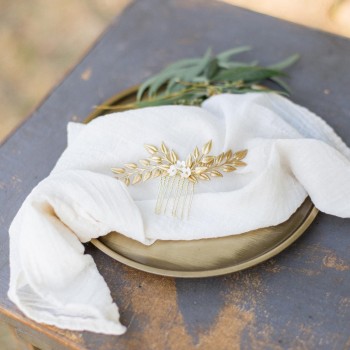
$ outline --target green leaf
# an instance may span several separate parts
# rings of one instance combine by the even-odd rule
[[[204,76],[198,76],[200,77],[195,77],[193,80],[193,82],[200,83],[209,83],[209,80]]]
[[[166,68],[158,74],[151,78],[146,81],[140,88],[138,94],[138,100],[140,100],[145,91],[148,89],[148,96],[152,97],[157,93],[162,86],[168,83],[171,86],[167,90],[168,92],[173,90],[173,87],[177,85],[177,80],[191,81],[200,74],[204,73],[204,70],[210,61],[211,57],[211,51],[209,48],[202,58],[196,59],[182,60],[182,62],[173,64]]]
[[[165,84],[170,78],[174,77],[174,72],[170,71],[164,71],[160,74],[159,74],[149,87],[148,94],[150,96],[154,96],[159,89],[159,88]]]
[[[281,76],[285,75],[283,72],[266,68],[260,67],[241,67],[233,68],[225,70],[221,70],[212,80],[217,82],[224,81],[235,81],[254,82],[258,82],[276,76]]]
[[[163,74],[170,77],[172,71],[174,76],[174,80],[178,79],[177,78],[176,75],[176,71],[187,69],[192,66],[194,66],[200,63],[202,59],[203,58],[191,58],[189,59],[184,59],[176,62],[166,67],[166,68],[156,75],[148,79],[139,87],[137,95],[137,100],[140,101],[145,91],[150,88],[150,86],[158,82],[158,81],[162,76],[163,78]]]
[[[205,77],[209,80],[216,74],[219,69],[218,63],[218,59],[216,58],[214,58],[210,60],[210,61],[207,65],[204,73]]]
[[[286,93],[282,91],[278,91],[271,89],[268,88],[260,90],[253,89],[249,87],[244,87],[246,88],[234,89],[236,88],[231,88],[226,91],[227,92],[233,93],[236,94],[242,94],[251,92],[258,93],[273,93],[271,92],[277,93],[283,95],[287,95]]]
[[[180,60],[172,64],[169,65],[164,69],[169,70],[175,70],[180,68],[184,68],[190,66],[192,66],[198,64],[201,59],[202,58],[189,58],[191,59],[186,59]]]
[[[180,89],[180,84],[178,82],[178,78],[176,77],[172,77],[167,84],[166,93],[171,93]],[[181,88],[183,88],[182,86]]]
[[[188,70],[183,76],[183,80],[186,81],[190,81],[200,74],[204,72],[204,70],[209,63],[212,55],[212,52],[210,48],[206,51],[200,62],[198,62],[197,66],[194,67],[189,69]]]
[[[285,81],[278,77],[273,77],[269,79],[271,80],[281,87],[289,94],[291,94],[291,90],[289,86]]]
[[[159,95],[158,97],[148,100],[137,102],[137,107],[140,108],[152,106],[170,105],[175,104],[181,102],[181,104],[190,104],[195,101],[198,100],[203,101],[206,96],[205,92],[198,90],[199,91],[187,92],[189,93],[183,92],[184,93],[179,92],[176,96],[166,95]],[[195,103],[198,104],[200,103]]]
[[[141,100],[142,97],[144,93],[149,87],[157,78],[157,76],[152,76],[143,83],[140,86],[137,93],[137,97],[136,97],[138,101]]]
[[[245,52],[252,50],[250,46],[242,46],[240,47],[234,48],[223,52],[217,55],[217,58],[219,62],[226,61],[228,61],[232,56]]]
[[[225,51],[213,57],[211,50],[209,48],[202,57],[185,59],[173,63],[152,77],[146,80],[140,87],[137,94],[136,106],[145,106],[167,104],[197,104],[213,94],[222,92],[241,93],[253,91],[274,91],[267,88],[261,90],[255,85],[262,85],[265,81],[269,80],[277,84],[282,90],[289,91],[288,85],[280,78],[286,75],[283,70],[293,64],[299,59],[299,55],[295,54],[279,62],[267,67],[258,66],[258,61],[248,62],[243,62],[232,60],[233,56],[243,52],[249,51],[251,48],[247,46],[242,46]],[[140,101],[147,92],[148,99]]]
[[[294,64],[300,59],[300,55],[298,54],[294,54],[283,60],[279,62],[272,65],[268,66],[268,68],[276,70],[282,70]]]
[[[222,68],[227,69],[231,68],[244,67],[249,67],[258,65],[259,62],[256,60],[253,61],[249,63],[241,62],[237,61],[225,62],[218,62],[219,67]]]

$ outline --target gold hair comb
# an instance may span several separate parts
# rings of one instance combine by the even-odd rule
[[[140,165],[133,163],[124,164],[124,167],[116,168],[112,168],[113,173],[118,174],[117,179],[122,181],[127,185],[132,185],[152,179],[160,177],[160,182],[157,200],[155,210],[155,214],[165,214],[170,211],[173,216],[183,219],[188,217],[190,212],[194,191],[195,184],[201,180],[208,181],[215,177],[223,177],[223,173],[235,171],[238,167],[242,167],[247,165],[243,160],[246,156],[248,151],[244,150],[234,153],[230,150],[222,153],[217,156],[208,155],[213,145],[211,140],[202,147],[201,152],[196,146],[192,153],[185,160],[180,160],[175,151],[169,149],[163,141],[160,148],[148,144],[144,146],[150,156],[144,159],[139,160]]]

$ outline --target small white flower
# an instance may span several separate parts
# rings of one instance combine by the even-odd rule
[[[188,178],[191,174],[191,169],[188,167],[183,167],[181,170],[181,177],[184,178]]]
[[[175,176],[177,174],[177,170],[178,170],[176,166],[175,165],[171,165],[169,169],[167,171],[170,177],[171,176]]]
[[[181,170],[181,169],[186,167],[186,165],[185,161],[180,161],[178,160],[176,164],[176,168],[180,170]]]

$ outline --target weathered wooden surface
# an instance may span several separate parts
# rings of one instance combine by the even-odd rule
[[[350,349],[350,221],[321,214],[303,237],[298,242],[274,259],[249,270],[223,277],[194,280],[163,278],[136,271],[112,260],[88,244],[87,252],[93,255],[98,267],[111,289],[113,297],[120,307],[122,323],[129,326],[128,332],[120,337],[66,331],[34,323],[22,315],[6,296],[9,277],[8,248],[8,227],[21,203],[32,188],[42,179],[47,176],[66,144],[65,128],[69,120],[81,121],[88,115],[92,107],[116,92],[138,83],[146,77],[168,63],[179,58],[202,54],[209,45],[217,52],[240,44],[249,44],[255,47],[254,53],[244,55],[248,59],[258,56],[266,64],[295,52],[301,53],[302,59],[291,71],[290,83],[294,91],[292,99],[324,117],[350,145],[350,75],[349,70],[350,42],[345,39],[310,30],[209,0],[144,0],[135,2],[99,41],[63,82],[59,84],[31,117],[0,149],[0,243],[0,317],[17,328],[20,335],[42,349],[61,349],[68,347],[75,349],[189,349],[194,348],[213,349]]]

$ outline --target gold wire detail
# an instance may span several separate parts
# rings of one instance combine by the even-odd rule
[[[183,219],[188,218],[192,203],[194,192],[194,186],[199,180],[208,181],[215,177],[222,177],[225,172],[233,172],[239,167],[247,166],[242,160],[246,157],[248,151],[244,150],[234,153],[230,150],[223,152],[217,156],[209,155],[212,147],[212,141],[210,140],[199,150],[197,146],[192,153],[188,155],[185,161],[180,161],[177,154],[174,150],[170,150],[163,141],[159,148],[153,145],[146,145],[144,146],[149,155],[147,158],[139,160],[138,163],[125,163],[124,167],[112,168],[112,172],[116,174],[118,179],[124,182],[127,186],[132,185],[152,179],[160,177],[160,181],[157,199],[155,209],[155,214],[165,214],[169,213],[173,216]]]

